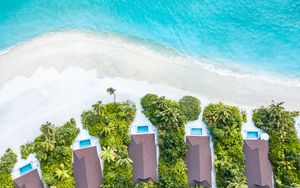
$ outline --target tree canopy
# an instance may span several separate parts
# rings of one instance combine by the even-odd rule
[[[159,186],[168,188],[185,187],[187,186],[188,180],[186,172],[186,166],[184,162],[184,157],[187,150],[187,145],[185,142],[185,135],[184,126],[187,120],[197,120],[200,113],[200,101],[196,98],[188,96],[182,98],[179,102],[167,99],[164,97],[159,97],[153,94],[146,94],[141,100],[141,104],[143,108],[143,112],[152,123],[154,125],[158,127],[159,146],[160,150],[159,169]]]
[[[101,147],[102,145],[102,151],[101,155],[104,161],[104,180],[102,186],[106,188],[123,187],[133,187],[132,181],[133,173],[132,161],[129,157],[127,148],[130,142],[129,128],[135,116],[136,110],[135,105],[129,102],[116,102],[103,105],[101,101],[92,106],[92,109],[83,113],[82,116],[82,123],[84,128],[88,130],[90,134],[96,136],[100,137]]]
[[[22,146],[21,145],[21,150],[22,158],[26,158],[31,153],[36,153],[36,158],[40,161],[41,167],[44,183],[50,186],[55,186],[58,188],[73,188],[75,183],[72,173],[72,151],[71,146],[73,142],[79,133],[79,129],[76,127],[76,123],[74,119],[71,119],[70,121],[59,127],[58,127],[51,123],[47,122],[41,126],[40,131],[41,129],[42,134],[35,139],[34,142],[28,143]]]
[[[269,157],[273,165],[275,182],[278,187],[293,186],[296,184],[300,184],[300,143],[296,133],[295,124],[293,117],[300,114],[297,112],[292,112],[288,111],[283,107],[283,103],[274,103],[267,107],[262,107],[254,111],[253,117],[253,121],[257,127],[261,128],[265,131],[270,135],[270,146]]]
[[[0,159],[0,188],[14,188],[13,180],[11,174],[15,164],[16,164],[17,160],[17,156],[11,149],[7,149]]]
[[[245,171],[245,163],[244,165],[245,157],[243,151],[243,142],[241,132],[242,122],[243,118],[241,113],[237,107],[231,106],[226,105],[222,103],[216,104],[210,104],[205,108],[203,118],[204,121],[208,126],[213,137],[215,155],[216,175],[217,187],[226,187],[234,183],[239,182],[246,182]]]

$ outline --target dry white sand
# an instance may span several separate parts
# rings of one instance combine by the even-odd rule
[[[89,33],[71,32],[61,32],[48,34],[34,39],[18,46],[1,55],[0,56],[0,154],[8,147],[12,147],[16,152],[20,145],[40,135],[39,128],[42,123],[49,121],[58,124],[64,123],[74,116],[80,122],[80,114],[98,100],[109,102],[113,99],[105,92],[106,88],[112,86],[116,88],[119,101],[130,100],[138,103],[141,97],[150,92],[176,99],[178,99],[184,95],[194,95],[200,98],[204,107],[210,102],[224,101],[229,104],[238,105],[248,111],[257,106],[269,104],[272,99],[279,101],[286,101],[285,107],[300,110],[300,87],[272,83],[256,78],[220,74],[206,69],[195,60],[168,52],[159,53],[146,47],[140,43],[134,43],[127,40],[108,35],[98,35]]]

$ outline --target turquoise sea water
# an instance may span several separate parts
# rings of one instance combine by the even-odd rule
[[[291,76],[295,78],[300,77],[300,1],[286,0],[220,0],[216,1],[198,0],[126,0],[5,0],[0,0],[0,51],[36,36],[52,31],[74,29],[107,32],[129,37],[133,37],[174,49],[179,52],[193,57],[206,57],[215,61],[221,65],[235,69],[243,67],[251,67],[251,72],[262,71],[275,72]]]

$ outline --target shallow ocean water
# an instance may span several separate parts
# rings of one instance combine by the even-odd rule
[[[189,56],[198,57],[204,57],[214,61],[217,65],[237,71],[250,73],[265,72],[270,72],[288,75],[292,78],[300,78],[300,1],[284,0],[277,0],[261,1],[257,0],[231,1],[221,0],[217,1],[195,0],[162,0],[158,1],[152,0],[147,1],[137,0],[53,0],[49,1],[43,0],[0,0],[0,50],[4,50],[19,43],[48,32],[73,29],[86,31],[107,32],[140,40],[170,48]]]

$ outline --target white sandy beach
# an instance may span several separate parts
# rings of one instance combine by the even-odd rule
[[[112,97],[106,93],[106,88],[111,86],[117,89],[117,101],[131,100],[138,103],[141,97],[150,92],[166,96],[173,99],[178,99],[185,95],[198,96],[204,106],[211,102],[221,101],[244,108],[248,111],[261,105],[269,105],[272,99],[276,101],[286,101],[285,106],[293,110],[300,110],[300,86],[291,86],[269,82],[262,79],[245,76],[237,76],[210,71],[205,68],[195,60],[168,52],[159,53],[139,43],[130,42],[129,40],[103,34],[82,33],[73,31],[47,34],[19,45],[0,55],[0,141],[0,155],[8,147],[12,147],[16,152],[20,145],[36,137],[39,133],[39,128],[42,123],[49,121],[58,124],[64,123],[73,117],[80,121],[80,114],[98,100],[106,102],[112,101]]]
[[[71,66],[78,66],[86,70],[96,69],[99,78],[107,77],[131,79],[153,83],[164,84],[205,96],[209,99],[215,101],[220,101],[250,106],[257,106],[269,104],[272,99],[276,101],[286,101],[285,106],[291,109],[300,109],[300,85],[288,85],[272,83],[259,78],[259,75],[253,76],[234,75],[224,72],[208,71],[206,62],[200,63],[193,59],[177,55],[161,48],[159,53],[149,48],[145,47],[142,43],[105,34],[84,33],[80,32],[71,31],[67,32],[60,32],[47,34],[24,43],[10,50],[6,53],[0,56],[0,86],[17,75],[31,76],[40,66],[47,68],[52,68],[61,71]],[[273,78],[273,82],[277,81]]]

